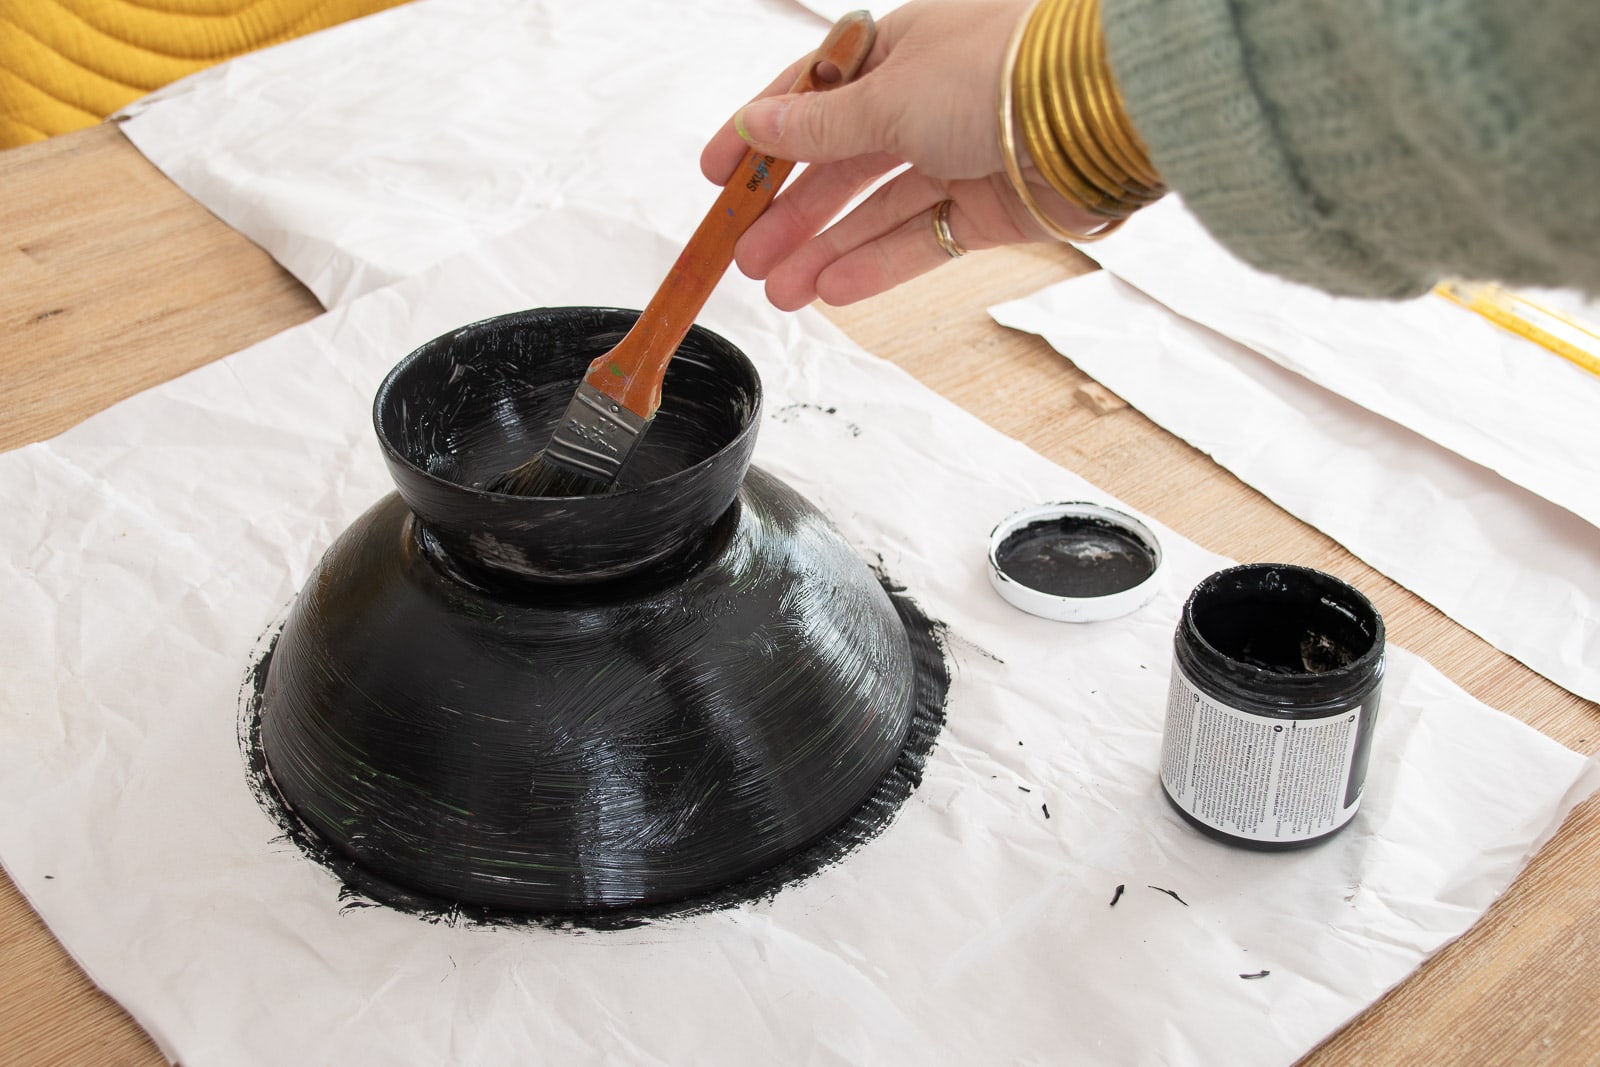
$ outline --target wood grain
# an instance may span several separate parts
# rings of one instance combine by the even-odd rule
[[[111,403],[313,317],[319,310],[313,298],[265,255],[171,185],[112,128],[104,126],[0,154],[0,449],[52,436]],[[885,296],[827,314],[865,348],[889,359],[979,417],[1212,550],[1238,559],[1295,561],[1337,574],[1368,592],[1384,615],[1392,641],[1426,657],[1471,693],[1582,752],[1600,751],[1600,711],[1496,651],[1123,404],[1105,400],[1093,381],[1037,338],[999,328],[986,314],[987,306],[1092,268],[1067,247],[1035,247],[975,253]],[[1306,1059],[1308,1064],[1479,1063],[1584,1063],[1600,1058],[1600,800],[1581,804],[1556,838],[1475,928]],[[0,880],[0,1063],[155,1064],[163,1061],[150,1039],[79,971],[8,881]]]
[[[101,125],[72,135],[0,152],[0,397],[0,449],[9,449],[58,434],[97,410],[312,317],[321,310],[315,298],[258,249],[183,194],[123,138],[113,125]]]

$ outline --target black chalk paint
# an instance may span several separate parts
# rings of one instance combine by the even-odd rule
[[[1174,639],[1174,663],[1162,753],[1161,777],[1165,794],[1185,819],[1209,835],[1236,845],[1269,850],[1302,847],[1335,834],[1355,817],[1365,784],[1384,671],[1384,626],[1378,612],[1362,593],[1336,578],[1308,568],[1287,565],[1255,564],[1222,570],[1201,582],[1187,600]]]
[[[749,876],[695,895],[662,904],[614,908],[534,911],[476,905],[421,892],[378,875],[348,857],[295,813],[271,780],[261,740],[261,715],[265,681],[279,635],[273,633],[247,672],[240,694],[238,735],[251,792],[285,839],[342,883],[336,898],[342,913],[383,905],[429,923],[498,927],[532,926],[576,930],[623,930],[719,910],[769,898],[789,886],[801,884],[819,872],[838,863],[885,830],[920,782],[944,724],[944,709],[950,678],[944,650],[945,628],[930,618],[881,572],[879,578],[906,627],[916,665],[915,712],[898,757],[870,795],[838,825],[809,846]]]
[[[1116,509],[1086,501],[1052,503],[1020,510],[1003,520],[989,533],[988,568],[991,584],[1003,599],[1025,612],[1055,621],[1085,623],[1114,619],[1140,609],[1154,597],[1160,588],[1161,549],[1153,531],[1142,521]]]
[[[1007,535],[996,550],[996,559],[1003,571],[1017,582],[1036,590],[1058,596],[1080,598],[1107,596],[1134,588],[1152,575],[1158,562],[1150,546],[1128,529],[1099,517],[1084,515],[1068,515],[1031,523]]]
[[[379,502],[338,538],[309,579],[259,673],[252,739],[271,798],[284,803],[323,859],[362,894],[416,911],[611,915],[610,924],[760,893],[870,835],[905,797],[938,730],[947,678],[931,624],[889,591],[810,504],[773,477],[747,467],[760,405],[759,380],[738,350],[698,329],[672,364],[658,418],[617,493],[558,499],[503,496],[481,486],[544,436],[594,350],[608,348],[632,320],[632,312],[559,308],[476,324],[431,343],[402,362],[379,390],[374,419],[400,493]]]

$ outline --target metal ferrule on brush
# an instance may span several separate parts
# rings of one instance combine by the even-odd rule
[[[632,452],[648,422],[587,382],[583,382],[578,387],[546,449],[546,458],[582,471],[607,484],[614,480]]]

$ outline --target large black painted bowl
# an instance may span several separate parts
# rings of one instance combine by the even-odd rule
[[[376,397],[376,425],[399,490],[359,518],[326,553],[299,596],[271,655],[261,695],[260,741],[272,782],[284,801],[333,850],[382,883],[449,901],[555,913],[656,904],[702,895],[782,861],[842,824],[891,770],[913,717],[915,669],[906,630],[881,584],[823,517],[795,491],[749,465],[760,405],[759,379],[745,356],[713,334],[696,329],[672,364],[661,408],[621,492],[545,501],[492,494],[481,488],[544,441],[590,358],[620,337],[637,313],[602,309],[546,309],[478,323],[427,344],[395,368]]]

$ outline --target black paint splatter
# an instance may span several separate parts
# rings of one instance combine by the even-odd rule
[[[1147,887],[1169,896],[1185,906],[1189,906],[1176,891],[1152,885],[1148,885]]]
[[[1271,974],[1270,970],[1265,969],[1254,973],[1241,973],[1238,977],[1245,980],[1252,980],[1264,978]]]
[[[961,650],[969,650],[999,665],[1004,665],[1006,661],[1001,657],[984,647],[957,634],[950,634],[948,637],[952,646],[952,651]],[[881,554],[878,555],[879,565],[883,563]]]
[[[338,897],[341,914],[356,909],[381,906],[376,902],[364,896],[347,885],[341,887]]]
[[[1125,884],[1118,884],[1115,889],[1108,906],[1114,907],[1122,897],[1125,891]]]
[[[786,423],[794,422],[802,412],[810,411],[833,416],[838,414],[838,409],[833,405],[825,406],[803,402],[795,402],[773,410],[770,417],[775,421]],[[853,421],[847,419],[843,422],[852,437],[860,437],[863,429]]]
[[[1041,804],[1041,809],[1046,820],[1050,819],[1050,813],[1047,804]]]

